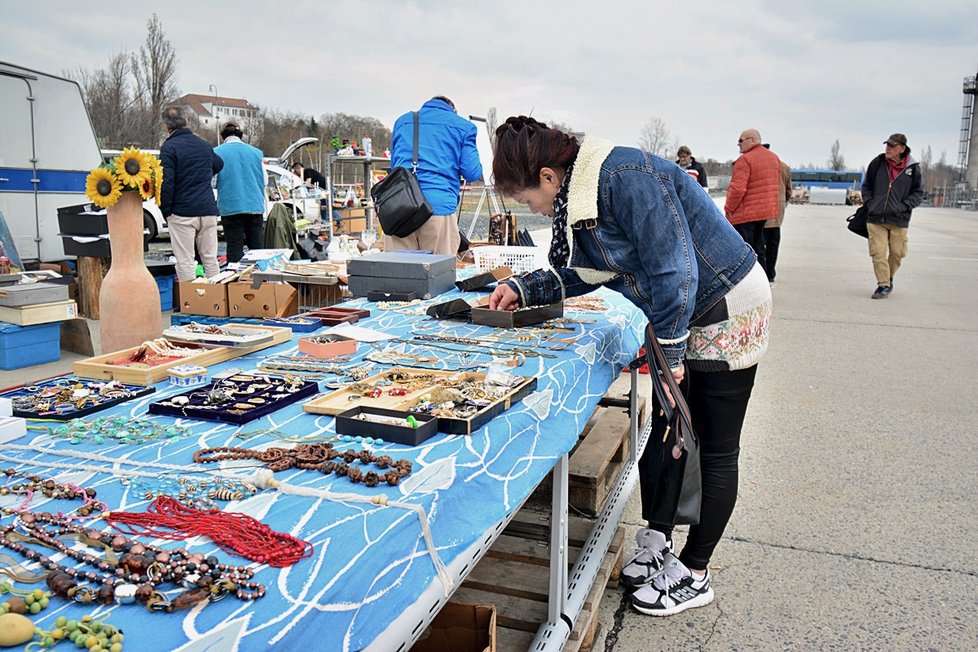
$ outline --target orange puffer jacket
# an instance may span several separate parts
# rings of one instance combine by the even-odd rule
[[[781,163],[778,156],[761,145],[757,145],[737,159],[734,164],[732,177],[728,188],[725,206],[725,214],[729,222],[734,225],[761,220],[776,218],[779,212],[779,206]]]

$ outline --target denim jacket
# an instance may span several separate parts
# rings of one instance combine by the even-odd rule
[[[678,368],[684,357],[689,326],[704,315],[753,268],[757,256],[724,217],[710,197],[689,174],[670,161],[633,148],[614,147],[606,141],[586,137],[576,159],[568,193],[568,241],[572,249],[568,268],[534,271],[508,281],[524,306],[542,305],[591,292],[602,284],[620,293],[642,310],[651,322],[671,367]]]

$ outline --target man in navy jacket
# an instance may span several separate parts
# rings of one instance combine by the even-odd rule
[[[419,111],[419,135],[417,176],[420,187],[433,212],[428,221],[412,234],[403,238],[385,235],[385,250],[426,250],[443,255],[456,255],[461,240],[456,218],[460,189],[460,177],[472,182],[482,177],[483,173],[476,144],[477,128],[473,123],[458,116],[451,100],[442,96],[436,96],[425,103]],[[414,121],[412,111],[398,117],[392,131],[391,168],[400,166],[411,170],[413,159]]]
[[[178,281],[194,281],[196,268],[194,252],[195,243],[207,278],[217,275],[220,271],[217,259],[217,238],[218,210],[212,187],[212,179],[223,167],[223,161],[207,142],[192,133],[180,107],[170,106],[162,112],[163,122],[170,134],[162,146],[160,156],[163,169],[163,181],[161,189],[161,211],[167,222],[176,263]]]

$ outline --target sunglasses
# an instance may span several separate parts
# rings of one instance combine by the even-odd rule
[[[746,137],[748,138],[744,138],[738,139],[737,143],[738,145],[743,143],[744,142],[748,141],[753,140],[753,137]]]

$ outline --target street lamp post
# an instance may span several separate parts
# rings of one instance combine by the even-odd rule
[[[216,144],[220,146],[220,139],[217,115],[217,99],[218,97],[216,84],[209,84],[209,90],[213,92],[214,100],[212,107],[212,114],[214,118],[214,127]]]

